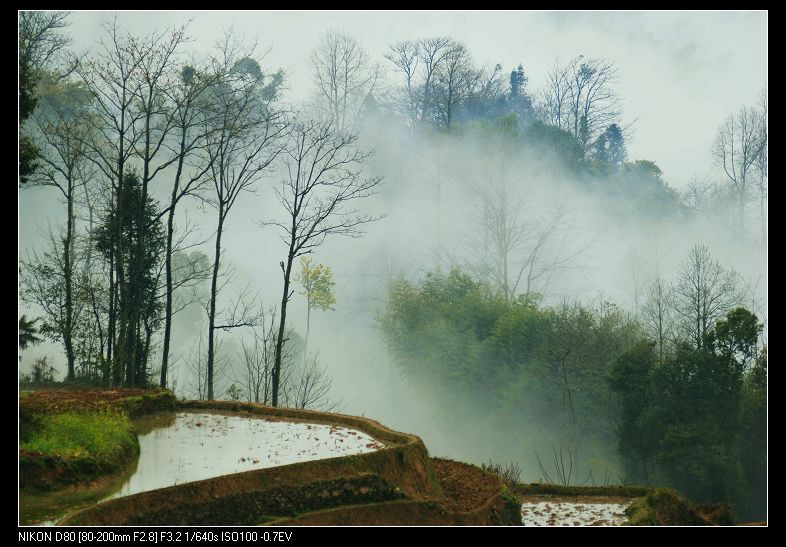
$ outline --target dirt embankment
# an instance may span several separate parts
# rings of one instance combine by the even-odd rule
[[[259,524],[273,521],[303,524],[341,523],[346,524],[516,524],[520,522],[518,502],[505,488],[500,478],[473,466],[444,460],[431,460],[421,440],[415,436],[391,430],[372,420],[353,416],[275,408],[246,403],[190,401],[177,404],[182,408],[231,411],[240,415],[248,413],[289,420],[323,423],[359,429],[385,444],[385,448],[363,454],[312,461],[227,475],[110,500],[72,515],[62,523],[86,525],[177,524],[206,525],[214,524],[237,525]]]
[[[148,413],[175,409],[175,398],[171,391],[160,389],[149,390],[134,388],[93,388],[77,389],[55,388],[28,392],[22,392],[19,402],[20,415],[27,413],[50,413],[70,411],[99,412],[109,410],[116,410],[126,412],[131,418]]]
[[[521,525],[519,501],[506,489],[499,477],[472,465],[445,459],[431,458],[430,462],[442,487],[442,495],[433,499],[403,499],[389,502],[340,507],[270,522],[277,525],[337,525],[341,526],[358,525]]]

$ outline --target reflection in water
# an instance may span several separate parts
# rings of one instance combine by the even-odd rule
[[[73,487],[48,494],[20,496],[20,523],[25,524],[39,523],[52,524],[51,519],[61,518],[67,511],[81,508],[108,499],[228,474],[300,462],[368,452],[384,447],[371,437],[362,432],[329,425],[278,421],[253,415],[241,416],[217,413],[193,412],[178,412],[144,417],[134,422],[139,437],[140,457],[122,476],[107,480],[98,485],[90,487]]]
[[[138,460],[133,460],[122,473],[104,478],[86,485],[73,485],[51,492],[31,494],[27,493],[20,493],[19,504],[19,521],[21,525],[52,525],[69,511],[83,508],[92,505],[110,497],[122,487],[137,470]]]
[[[133,420],[134,428],[139,438],[140,436],[147,435],[155,429],[168,427],[174,424],[177,418],[177,414],[172,412],[160,412],[157,413],[146,415]]]

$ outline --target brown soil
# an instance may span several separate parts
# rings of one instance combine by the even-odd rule
[[[721,503],[719,504],[705,504],[696,506],[695,509],[699,516],[711,524],[721,526],[729,526],[734,525],[730,506],[726,504]]]
[[[157,392],[142,389],[128,388],[114,388],[110,389],[98,388],[90,388],[86,389],[49,389],[36,391],[20,399],[19,408],[35,411],[88,410],[99,410],[104,409],[108,406],[119,406],[122,401],[130,397],[137,397]]]
[[[318,525],[325,526],[378,526],[427,525],[431,526],[446,525],[521,525],[520,506],[503,495],[503,485],[500,478],[477,467],[468,464],[440,458],[429,458],[430,463],[445,495],[424,500],[408,499],[352,506],[344,506],[303,514],[293,518],[279,519],[268,524],[290,526]]]
[[[500,479],[494,475],[487,473],[476,467],[468,464],[441,458],[431,458],[431,463],[442,486],[445,496],[438,502],[447,509],[456,512],[465,512],[474,510],[486,503],[500,491]]]

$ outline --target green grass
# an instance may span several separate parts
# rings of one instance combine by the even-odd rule
[[[102,466],[107,465],[113,468],[118,461],[126,461],[129,455],[138,454],[139,445],[130,420],[123,412],[84,412],[68,411],[60,414],[38,414],[20,445],[20,449],[66,460],[78,460],[89,459]]]
[[[29,491],[45,491],[71,484],[90,481],[104,475],[120,471],[139,454],[139,444],[128,415],[122,411],[108,410],[98,411],[78,410],[34,412],[20,407],[20,449],[19,456],[20,488]]]
[[[146,393],[140,396],[132,396],[124,399],[121,406],[127,413],[130,417],[135,418],[145,414],[164,411],[173,411],[175,408],[175,399],[173,393],[167,390],[163,390],[153,393]]]
[[[675,490],[664,488],[655,488],[645,497],[634,501],[625,511],[629,518],[627,524],[632,525],[656,526],[671,525],[732,525],[733,521],[729,507],[725,504],[703,505],[697,505],[682,497]]]
[[[139,444],[131,419],[147,413],[174,409],[175,401],[172,392],[164,390],[149,392],[139,389],[118,388],[110,390],[93,388],[77,390],[41,390],[33,392],[21,392],[19,408],[19,470],[20,488],[29,491],[42,491],[56,489],[70,484],[88,482],[103,476],[120,472],[139,455]]]

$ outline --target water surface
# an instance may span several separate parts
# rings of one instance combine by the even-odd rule
[[[301,462],[371,452],[385,446],[363,432],[342,427],[311,423],[276,420],[258,415],[239,415],[219,412],[183,411],[142,417],[134,422],[140,445],[139,459],[118,476],[105,478],[90,485],[77,485],[46,494],[20,495],[20,524],[52,524],[69,512],[109,499],[234,473]]]

